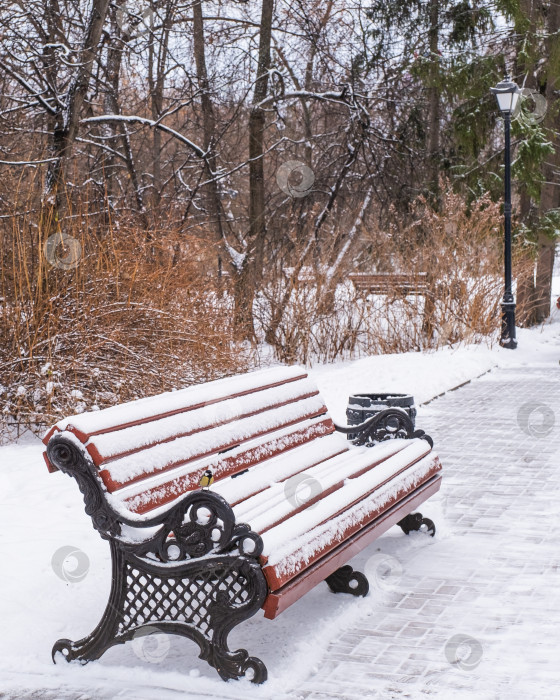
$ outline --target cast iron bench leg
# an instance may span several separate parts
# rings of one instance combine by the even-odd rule
[[[325,580],[331,591],[337,593],[341,592],[351,594],[355,596],[366,596],[369,591],[369,583],[365,575],[358,571],[354,571],[350,565],[345,565],[334,572],[329,576]]]
[[[356,596],[366,596],[369,590],[369,584],[367,578],[363,573],[353,570],[349,564],[338,569],[325,579],[326,583],[333,592],[338,593],[338,592],[349,593]],[[401,528],[405,534],[415,531],[423,530],[433,537],[436,530],[435,525],[431,519],[423,517],[421,513],[411,513],[397,523]]]
[[[250,656],[246,650],[229,651],[227,640],[229,632],[238,624],[255,614],[261,607],[267,592],[266,581],[258,563],[234,555],[195,560],[175,567],[163,567],[157,563],[151,564],[132,554],[123,551],[115,541],[110,541],[113,566],[112,588],[107,606],[100,623],[90,635],[76,642],[65,639],[58,640],[52,649],[53,661],[59,652],[67,661],[78,660],[83,663],[97,659],[112,646],[136,638],[141,630],[166,632],[187,637],[199,645],[201,658],[215,668],[224,680],[243,677],[249,670],[253,683],[263,683],[267,677],[266,667],[260,659]]]
[[[400,526],[404,533],[408,535],[412,531],[418,531],[422,529],[432,537],[435,535],[436,529],[434,522],[431,519],[423,517],[421,513],[411,513],[397,523]]]
[[[52,660],[56,663],[58,653],[67,661],[79,660],[83,664],[101,657],[104,652],[113,645],[117,643],[116,633],[119,623],[119,605],[121,597],[121,586],[124,561],[123,554],[112,539],[110,543],[112,562],[112,585],[108,603],[101,620],[95,629],[87,636],[80,640],[74,642],[68,639],[60,639],[52,646]]]

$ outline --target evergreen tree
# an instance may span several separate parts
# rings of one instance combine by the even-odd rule
[[[526,0],[497,0],[491,3],[478,0],[398,0],[392,3],[374,0],[368,14],[371,23],[367,30],[368,62],[384,80],[387,103],[395,102],[394,132],[403,144],[399,165],[402,177],[408,177],[405,204],[420,193],[427,194],[436,208],[438,199],[438,178],[446,174],[472,200],[488,192],[497,201],[503,196],[503,140],[501,119],[489,90],[507,74],[511,73],[523,90],[519,113],[514,118],[512,128],[514,198],[518,224],[515,232],[518,244],[523,245],[534,256],[536,274],[518,284],[519,303],[527,310],[526,323],[540,322],[548,316],[555,240],[560,227],[560,102],[558,88],[560,77],[560,7],[553,0],[537,3]],[[406,167],[407,158],[415,161],[414,167]],[[545,99],[546,113],[541,109]]]

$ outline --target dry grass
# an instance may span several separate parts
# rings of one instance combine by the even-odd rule
[[[79,243],[79,264],[66,270],[50,265],[41,252],[37,227],[26,218],[14,218],[0,230],[3,253],[0,272],[0,384],[1,430],[5,435],[11,424],[25,425],[37,431],[63,416],[108,405],[247,370],[254,359],[233,340],[230,298],[217,294],[211,279],[200,275],[216,252],[202,240],[191,237],[187,246],[174,233],[152,231],[154,241],[164,241],[159,244],[145,242],[145,231],[120,226],[118,233],[111,224],[93,229],[84,217],[63,231]],[[72,245],[56,249],[61,256],[72,254]]]
[[[384,295],[356,291],[347,280],[350,269],[346,270],[333,298],[325,299],[321,292],[321,273],[307,271],[292,294],[277,332],[273,350],[277,359],[288,362],[328,362],[339,358],[348,359],[365,354],[378,354],[435,349],[450,344],[480,342],[496,343],[500,324],[500,301],[503,292],[501,218],[499,204],[483,197],[468,208],[463,198],[442,183],[445,194],[437,213],[422,199],[417,200],[412,213],[413,225],[394,218],[388,230],[378,230],[372,220],[362,237],[357,269],[366,272],[426,273],[430,292],[425,296],[405,296],[395,287]],[[257,313],[260,327],[265,328],[283,293],[285,283],[278,274],[277,279],[263,291]]]

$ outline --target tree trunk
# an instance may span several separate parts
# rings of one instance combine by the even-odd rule
[[[266,232],[264,170],[264,147],[265,113],[260,104],[267,96],[271,58],[271,41],[274,0],[263,0],[259,36],[259,47],[258,64],[253,97],[253,106],[249,119],[249,230],[247,250],[242,270],[238,272],[239,278],[236,283],[236,290],[240,295],[235,304],[235,324],[240,337],[251,340],[255,337],[252,313],[252,307],[256,286],[262,275],[264,248],[264,240]]]
[[[439,74],[439,0],[429,0],[429,41],[430,63],[430,73],[428,93],[429,114],[428,135],[428,160],[430,187],[433,203],[437,208],[439,197],[440,153],[440,97]]]
[[[44,192],[44,199],[51,201],[59,196],[59,190],[63,180],[64,164],[70,153],[77,134],[81,110],[88,89],[92,65],[97,55],[97,51],[105,18],[110,0],[93,0],[93,2],[76,68],[68,88],[65,103],[60,108],[56,116],[53,136],[51,144],[51,157],[55,159],[49,164]]]
[[[560,100],[558,91],[560,84],[560,47],[558,39],[560,28],[560,4],[551,1],[548,8],[547,21],[547,48],[548,66],[545,95],[547,102],[547,111],[543,125],[554,147],[554,151],[547,159],[543,167],[544,182],[542,187],[539,213],[541,217],[552,211],[560,209]],[[555,249],[555,241],[546,236],[540,236],[536,273],[536,287],[538,302],[535,321],[540,322],[549,317],[550,309],[551,288]]]
[[[122,57],[122,43],[119,37],[119,26],[117,20],[117,12],[121,11],[122,5],[125,0],[118,0],[110,14],[110,30],[111,36],[107,48],[106,71],[106,85],[104,99],[104,110],[106,114],[119,114],[119,102],[120,72]],[[106,152],[103,157],[103,166],[106,195],[108,202],[108,208],[112,208],[115,178],[115,155]],[[108,123],[101,126],[102,132],[109,145],[117,143],[118,125]]]
[[[148,82],[150,93],[150,102],[151,116],[153,121],[157,121],[161,115],[163,99],[160,80],[159,79],[159,68],[157,61],[156,41],[153,33],[151,33],[148,54]],[[151,202],[152,210],[156,212],[160,202],[161,182],[161,166],[160,162],[161,152],[161,133],[158,129],[154,129],[152,135],[152,193]]]
[[[554,152],[548,156],[543,166],[543,180],[537,218],[541,221],[549,212],[560,209],[560,101],[558,94],[560,67],[560,46],[558,40],[558,33],[560,29],[560,7],[556,2],[548,5],[545,47],[545,53],[547,60],[545,97],[547,102],[547,111],[542,125],[549,139],[554,146]],[[551,289],[555,250],[555,241],[543,233],[539,233],[534,286],[530,284],[533,280],[524,280],[520,287],[519,304],[530,302],[528,316],[526,320],[527,325],[542,323],[550,315]]]
[[[219,246],[217,262],[218,279],[221,280],[222,270],[222,256],[221,249],[224,238],[224,214],[222,205],[219,185],[215,179],[217,167],[217,163],[214,143],[216,128],[215,110],[210,94],[210,86],[207,73],[202,5],[202,0],[195,0],[193,7],[193,42],[198,84],[201,94],[201,101],[203,124],[205,157],[205,168],[206,176],[209,181],[206,191],[207,210],[210,216],[215,238]],[[235,268],[231,271],[235,274]]]
[[[59,228],[61,192],[64,181],[64,168],[73,146],[78,130],[80,115],[89,85],[92,65],[96,58],[102,31],[110,0],[93,0],[82,42],[82,47],[77,57],[76,67],[68,86],[64,102],[60,103],[52,121],[53,133],[49,149],[52,160],[48,167],[42,199],[39,229],[39,243],[41,250],[46,240]],[[46,288],[47,267],[42,262],[38,269],[38,295]]]
[[[555,252],[555,242],[546,236],[539,236],[539,246],[536,264],[535,287],[535,300],[534,323],[541,323],[548,318],[550,311],[552,278]]]
[[[107,65],[106,69],[107,83],[104,104],[105,114],[121,115],[120,102],[120,75],[123,53],[123,46],[130,37],[120,35],[121,31],[117,19],[117,12],[122,11],[122,7],[126,5],[126,0],[118,0],[115,7],[116,11],[111,18],[111,37],[107,50]],[[131,147],[128,132],[126,125],[117,122],[116,124],[107,123],[106,128],[109,135],[120,135],[120,140],[129,177],[133,192],[137,210],[144,228],[148,229],[148,221],[143,197]],[[106,170],[105,174],[107,185],[107,194],[109,198],[114,191],[115,179],[113,175],[113,168],[114,156],[109,155],[106,160]]]

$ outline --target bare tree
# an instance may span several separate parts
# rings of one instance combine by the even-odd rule
[[[58,196],[63,183],[64,163],[70,154],[77,135],[83,105],[89,85],[93,63],[98,58],[99,44],[106,15],[110,0],[93,0],[85,26],[80,48],[76,54],[75,65],[70,73],[68,85],[64,95],[52,94],[49,108],[55,122],[50,147],[51,162],[48,169],[44,192],[44,197],[49,206],[55,206],[54,201]],[[54,1],[49,4],[49,15],[55,5]]]

